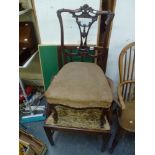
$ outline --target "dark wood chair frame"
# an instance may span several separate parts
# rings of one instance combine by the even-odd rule
[[[94,62],[96,58],[97,63],[103,70],[105,73],[104,62],[104,54],[107,49],[106,47],[105,40],[110,28],[110,24],[115,14],[110,11],[98,11],[93,9],[86,4],[75,10],[65,9],[61,9],[57,11],[57,15],[60,23],[61,37],[61,45],[58,49],[59,55],[59,70],[63,65],[63,61],[65,65],[67,62],[67,58],[69,57],[71,62],[72,60],[73,62],[73,57],[81,57],[81,61],[84,61],[84,57],[85,59],[87,57],[92,58],[92,62]],[[64,30],[62,17],[62,13],[65,13],[63,12],[67,12],[72,14],[73,19],[74,17],[79,28],[80,34],[80,45],[78,46],[73,46],[65,45],[64,42]],[[87,45],[87,39],[89,32],[90,29],[94,22],[97,21],[97,20],[99,16],[106,16],[105,19],[106,19],[104,24],[103,31],[103,45],[101,46],[93,46]],[[87,24],[82,24],[80,20],[81,18],[90,19],[92,21]],[[78,52],[76,53],[72,51],[76,49]],[[95,54],[91,54],[94,50]],[[65,52],[68,51],[70,52]]]
[[[109,32],[110,24],[115,14],[109,11],[98,11],[93,9],[86,4],[84,5],[78,9],[74,10],[66,9],[61,9],[57,11],[57,15],[60,23],[61,35],[61,45],[58,49],[58,56],[59,68],[60,70],[62,66],[68,62],[67,60],[73,61],[73,57],[79,57],[81,61],[84,61],[84,58],[91,58],[94,63],[96,58],[97,59],[96,61],[99,66],[104,70],[103,66],[104,52],[106,48],[104,43],[103,46],[88,46],[87,43],[87,39],[89,31],[92,25],[98,18],[98,17],[102,15],[106,17],[104,29],[104,36],[103,34],[104,40],[105,40],[108,30]],[[77,22],[80,32],[80,36],[81,40],[79,46],[72,46],[64,45],[64,33],[63,22],[61,14],[65,12],[67,12],[73,15],[71,16],[76,19],[76,24]],[[99,131],[91,129],[74,128],[60,127],[53,126],[45,124],[44,129],[49,140],[52,146],[53,144],[54,146],[53,135],[55,130],[72,131],[77,131],[82,132],[103,134],[103,130]],[[54,105],[52,104],[48,104],[46,109],[46,113],[47,117],[52,113],[50,112],[54,112],[54,118],[55,122],[57,122],[58,116],[55,108],[58,104]],[[104,116],[106,115],[110,123],[111,109],[111,108],[106,109],[98,107],[98,108],[102,110],[101,121],[101,122],[100,126],[103,127],[105,120],[104,121]],[[80,18],[88,18],[92,21],[87,24],[83,24],[80,22]],[[102,147],[102,151],[104,151],[105,147],[105,143],[103,143]],[[104,134],[106,133],[110,134],[110,131],[105,131]],[[67,108],[79,109],[81,108],[78,108],[69,107]],[[75,49],[78,52],[74,52]],[[91,109],[89,108],[84,108],[87,109]],[[63,106],[65,105],[60,105]]]

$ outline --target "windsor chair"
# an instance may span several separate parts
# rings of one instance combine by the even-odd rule
[[[112,147],[108,150],[112,153],[114,149],[120,139],[123,135],[127,133],[134,134],[135,130],[135,43],[133,42],[124,47],[120,54],[119,59],[119,72],[120,82],[118,86],[118,97],[119,101],[118,103],[119,107],[117,112],[118,122],[119,126],[113,142]]]

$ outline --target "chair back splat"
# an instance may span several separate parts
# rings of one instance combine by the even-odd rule
[[[75,60],[75,58],[75,57],[79,57],[76,60],[80,61],[84,61],[85,59],[83,58],[88,58],[86,59],[94,63],[95,59],[97,60],[97,64],[103,69],[103,60],[105,47],[104,43],[103,46],[91,46],[87,44],[87,40],[90,29],[94,22],[97,21],[98,17],[101,16],[101,15],[106,17],[105,23],[104,24],[104,28],[103,39],[105,42],[107,32],[109,31],[110,25],[111,22],[115,14],[109,11],[99,11],[95,10],[86,4],[75,10],[65,9],[60,9],[57,11],[57,15],[60,23],[61,35],[61,46],[58,50],[60,56],[59,57],[59,69],[65,64],[68,62]],[[70,46],[64,45],[64,31],[62,15],[64,12],[70,13],[75,20],[78,26],[80,33],[80,45],[76,46]],[[84,21],[88,21],[87,23],[85,22],[83,24],[82,19],[87,19]]]

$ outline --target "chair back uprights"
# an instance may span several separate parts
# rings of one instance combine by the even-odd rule
[[[93,9],[89,6],[86,4],[75,10],[65,9],[61,9],[57,11],[57,15],[60,23],[61,35],[61,43],[60,52],[62,53],[62,57],[64,58],[59,58],[63,60],[63,64],[76,60],[80,61],[84,61],[84,57],[87,58],[85,57],[89,58],[89,61],[94,62],[96,57],[97,59],[97,63],[100,64],[101,64],[102,59],[98,58],[101,56],[103,57],[104,55],[104,51],[105,47],[104,43],[103,46],[91,46],[87,44],[87,40],[90,29],[94,22],[97,21],[98,17],[102,15],[103,17],[104,15],[106,19],[104,25],[104,31],[103,35],[104,41],[106,37],[106,33],[109,31],[110,25],[110,24],[115,14],[109,11],[98,11]],[[63,24],[62,13],[66,13],[65,12],[72,14],[72,17],[76,19],[75,20],[78,26],[80,33],[80,44],[77,46],[70,46],[64,45],[64,29]],[[78,57],[78,59],[74,58],[77,57]],[[84,21],[86,22],[81,22]],[[62,68],[62,63],[61,66]]]
[[[135,94],[134,96],[135,92],[135,42],[133,42],[129,44],[123,48],[119,57],[119,70],[120,80],[122,96],[125,102],[126,101],[130,101],[135,99]]]

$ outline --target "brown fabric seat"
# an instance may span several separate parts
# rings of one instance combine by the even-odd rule
[[[135,131],[135,102],[127,102],[129,103],[125,103],[125,107],[126,106],[124,110],[122,110],[121,115],[119,118],[119,122],[120,126],[128,131],[133,132]]]
[[[58,115],[59,118],[57,123],[54,122],[54,119],[52,114],[48,117],[45,123],[46,125],[50,125],[54,127],[55,126],[74,128],[94,129],[104,131],[110,131],[110,125],[108,121],[106,115],[105,118],[105,123],[102,129],[100,126],[100,120],[102,112],[102,110],[100,109],[84,109],[80,110],[68,108],[61,106],[57,106],[56,108]]]
[[[69,106],[69,107],[82,108],[96,107],[107,108],[111,106],[111,103],[113,99],[111,90],[109,86],[106,78],[103,72],[99,66],[94,63],[78,62],[72,62],[67,64],[59,71],[59,72],[55,77],[51,83],[49,87],[45,93],[45,96],[49,104],[57,104]]]

